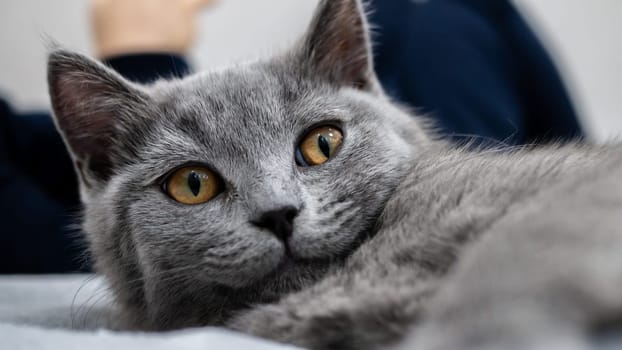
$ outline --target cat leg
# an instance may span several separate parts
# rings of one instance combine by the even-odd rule
[[[423,303],[436,288],[436,280],[426,279],[413,273],[396,268],[380,276],[372,271],[359,271],[350,275],[340,274],[329,277],[310,289],[288,296],[278,303],[260,306],[233,319],[229,324],[231,328],[265,338],[313,349],[373,349],[401,338],[418,318]]]

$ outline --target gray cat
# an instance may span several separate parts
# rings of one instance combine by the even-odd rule
[[[373,72],[367,25],[360,0],[323,0],[306,35],[294,49],[276,57],[148,86],[134,85],[102,65],[75,53],[57,50],[49,57],[49,86],[57,124],[71,152],[79,177],[84,210],[84,229],[99,273],[108,279],[121,311],[119,328],[162,330],[208,325],[220,325],[270,339],[318,349],[358,349],[391,346],[420,349],[525,348],[554,345],[588,346],[589,332],[616,324],[622,314],[622,157],[621,147],[576,145],[486,150],[457,147],[438,139],[428,124],[386,98]]]

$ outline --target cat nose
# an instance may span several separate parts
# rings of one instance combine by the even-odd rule
[[[255,226],[270,230],[280,241],[286,242],[291,235],[293,230],[293,221],[300,211],[298,209],[292,206],[286,206],[278,209],[268,211],[260,215],[259,219],[252,222]]]

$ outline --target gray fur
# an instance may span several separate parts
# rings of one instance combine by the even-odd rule
[[[120,327],[157,330],[207,325],[221,325],[267,338],[314,348],[373,348],[405,341],[404,348],[446,349],[493,344],[514,344],[521,334],[538,336],[529,321],[533,315],[547,320],[551,329],[583,330],[601,320],[602,312],[622,301],[608,292],[619,290],[622,262],[603,266],[598,253],[612,254],[622,242],[621,220],[622,184],[618,161],[619,148],[573,145],[476,151],[466,147],[457,148],[437,139],[427,124],[387,99],[374,76],[365,18],[359,0],[323,0],[308,33],[292,51],[276,57],[148,86],[133,85],[102,65],[80,55],[60,50],[49,55],[49,84],[57,122],[76,163],[85,210],[83,225],[99,272],[108,278],[122,314]],[[227,189],[205,205],[189,206],[174,202],[160,189],[160,181],[173,169],[188,162],[203,162],[221,175]],[[302,135],[314,125],[336,124],[345,132],[344,144],[334,158],[318,167],[298,168],[293,152]],[[283,241],[251,223],[263,213],[285,205],[299,210],[287,254]],[[594,245],[585,245],[571,229],[583,211],[593,216],[589,226],[576,225],[576,229],[594,229]],[[514,292],[533,306],[534,313],[513,315]],[[536,245],[544,242],[551,246],[551,267],[542,269]],[[524,273],[539,275],[513,290]],[[563,308],[537,308],[564,299]],[[490,288],[498,281],[507,281],[508,288]],[[565,312],[576,312],[577,318],[566,322]],[[577,257],[563,270],[563,259]],[[574,202],[573,212],[561,210]],[[582,195],[595,194],[582,204]],[[481,276],[482,265],[492,270]],[[485,295],[491,302],[480,302]]]

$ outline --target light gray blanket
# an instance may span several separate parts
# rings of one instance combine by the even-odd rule
[[[23,350],[38,349],[90,350],[107,349],[146,349],[150,350],[169,349],[181,350],[186,349],[250,349],[269,350],[292,349],[294,348],[277,344],[216,328],[206,328],[164,333],[144,333],[114,332],[105,329],[110,320],[110,315],[105,311],[110,302],[109,293],[101,280],[91,275],[57,275],[55,276],[0,276],[0,349]]]
[[[106,329],[111,317],[105,311],[110,300],[105,285],[102,280],[91,275],[41,275],[37,276],[0,276],[0,350],[29,350],[33,349],[94,350],[124,349],[149,350],[172,349],[176,350],[243,349],[273,350],[296,349],[293,347],[277,344],[216,328],[205,328],[163,333],[114,332]],[[622,349],[622,336],[612,336],[595,344],[594,349],[603,350]]]

